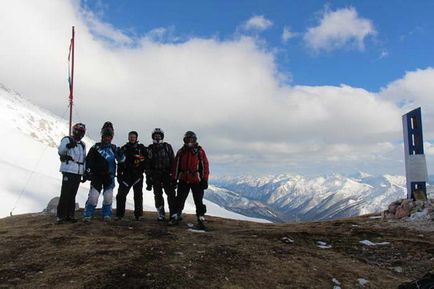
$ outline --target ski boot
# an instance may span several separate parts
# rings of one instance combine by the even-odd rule
[[[180,224],[179,223],[178,214],[173,214],[170,219],[168,224],[171,226],[175,226]]]
[[[196,228],[199,230],[206,230],[205,223],[204,225],[205,220],[204,216],[199,216],[198,218],[198,222]]]
[[[162,206],[158,208],[157,209],[157,215],[158,213],[157,221],[165,221],[165,211],[163,206]]]
[[[57,218],[55,224],[57,225],[64,224],[65,223],[65,219],[59,218]]]

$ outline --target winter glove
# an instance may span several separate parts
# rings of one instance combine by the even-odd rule
[[[77,146],[77,142],[75,140],[71,139],[70,142],[65,146],[69,149],[71,149]]]
[[[146,189],[147,191],[151,191],[152,189],[152,185],[148,184],[147,183]]]
[[[176,190],[177,188],[177,180],[172,180],[172,183],[171,181],[173,189]]]
[[[208,187],[208,181],[204,179],[203,178],[200,182],[200,185],[203,190],[206,190]]]
[[[81,181],[83,183],[87,181],[87,180],[91,180],[91,175],[90,170],[86,170],[83,175]]]
[[[117,167],[117,175],[118,183],[122,182],[121,181],[121,180],[125,174],[126,171],[126,167],[125,163],[119,163]]]

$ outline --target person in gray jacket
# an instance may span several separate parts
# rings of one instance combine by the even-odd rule
[[[62,174],[62,184],[60,197],[57,209],[57,224],[68,222],[73,223],[77,221],[74,217],[75,209],[75,199],[85,168],[86,148],[84,142],[81,141],[85,134],[86,129],[84,124],[78,123],[72,127],[72,136],[67,136],[62,139],[58,149],[61,162],[60,171]]]

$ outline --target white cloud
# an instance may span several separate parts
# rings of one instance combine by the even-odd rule
[[[401,138],[400,109],[384,90],[380,95],[362,89],[345,86],[288,86],[281,83],[273,54],[262,49],[253,37],[241,37],[231,40],[193,38],[177,43],[164,43],[154,39],[167,34],[166,29],[157,29],[134,39],[105,23],[89,23],[87,14],[82,12],[75,1],[42,0],[37,3],[19,0],[0,4],[0,27],[9,27],[0,31],[1,50],[0,55],[0,82],[20,92],[33,102],[62,115],[66,110],[68,91],[66,79],[68,47],[71,25],[76,25],[76,64],[75,99],[80,117],[74,120],[86,122],[92,136],[97,140],[100,127],[105,120],[112,120],[116,129],[115,143],[125,142],[127,132],[133,129],[139,131],[139,138],[145,143],[149,142],[151,129],[161,126],[166,132],[167,140],[177,148],[181,145],[183,133],[187,130],[194,130],[210,156],[213,168],[236,173],[286,171],[321,171],[359,169],[390,167],[396,168],[401,155],[399,146],[389,144]],[[406,81],[391,84],[388,90],[410,87],[413,93],[416,89]],[[434,77],[417,71],[417,81],[429,82]],[[105,40],[95,36],[93,27],[106,27],[98,30]],[[93,16],[92,21],[102,22]],[[418,95],[427,92],[422,88]]]
[[[316,51],[322,51],[320,50],[330,51],[346,47],[356,48],[360,50],[364,50],[364,44],[365,38],[376,34],[376,31],[371,20],[365,18],[359,17],[355,8],[349,7],[351,8],[345,8],[334,11],[325,11],[318,26],[312,27],[308,29],[304,36],[304,40],[309,47]]]
[[[83,19],[87,25],[87,28],[91,31],[93,35],[116,45],[129,45],[133,44],[133,40],[128,36],[121,31],[115,28],[111,25],[107,23],[101,22],[95,14],[89,10],[81,9],[82,20]]]
[[[380,60],[388,57],[389,55],[388,51],[387,50],[383,50],[382,52],[381,50],[380,56],[379,54],[378,60]]]
[[[273,25],[272,21],[269,20],[264,17],[265,16],[259,15],[252,17],[245,22],[243,23],[241,27],[245,30],[253,30],[262,31],[266,30],[272,26]]]
[[[286,43],[291,39],[297,36],[297,33],[293,32],[289,26],[285,26],[282,33],[281,38],[283,43]]]
[[[428,67],[429,68],[407,72],[403,78],[394,81],[381,90],[380,95],[383,99],[394,103],[401,108],[401,114],[403,114],[418,107],[422,107],[422,117],[425,129],[424,135],[429,138],[434,138],[434,112],[434,68]]]

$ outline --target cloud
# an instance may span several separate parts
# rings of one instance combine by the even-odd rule
[[[410,71],[405,74],[403,78],[394,81],[387,85],[386,87],[382,88],[379,94],[382,99],[395,103],[401,110],[401,114],[403,114],[418,107],[422,107],[422,117],[425,129],[424,135],[429,138],[434,138],[434,112],[434,67],[427,67],[427,68],[414,71]]]
[[[318,26],[312,27],[308,29],[304,36],[304,41],[306,42],[307,46],[316,51],[330,51],[346,47],[363,50],[365,45],[364,42],[366,37],[376,35],[376,30],[371,20],[365,18],[359,17],[357,11],[352,7],[349,8],[344,8],[334,11],[325,11],[320,20]]]
[[[383,50],[382,52],[381,50],[380,56],[379,54],[378,60],[380,60],[388,57],[389,55],[388,51],[387,50]]]
[[[273,25],[272,21],[269,20],[264,17],[265,16],[260,15],[258,16],[254,16],[252,17],[242,24],[241,28],[247,31],[247,30],[251,30],[262,31],[266,30],[272,26]]]
[[[80,9],[82,18],[90,32],[96,37],[101,39],[112,43],[116,45],[120,45],[124,46],[133,44],[133,39],[132,39],[121,31],[115,28],[111,25],[107,23],[101,22],[97,16],[90,10]]]
[[[1,52],[0,57],[0,82],[24,95],[32,101],[62,116],[67,108],[67,57],[71,26],[76,25],[76,66],[75,93],[76,113],[74,120],[86,123],[91,137],[98,139],[100,127],[104,121],[111,120],[115,126],[115,143],[125,143],[128,130],[137,130],[142,141],[148,144],[153,127],[163,127],[167,140],[177,149],[182,143],[183,133],[187,130],[194,130],[210,157],[213,172],[241,174],[252,171],[266,173],[289,171],[306,172],[340,171],[397,168],[402,157],[401,148],[393,143],[401,139],[401,107],[395,103],[407,95],[397,95],[398,99],[393,99],[394,91],[404,87],[422,97],[426,90],[416,91],[418,85],[433,84],[431,71],[408,73],[403,79],[390,84],[380,94],[348,86],[290,86],[282,84],[274,54],[262,47],[254,37],[243,36],[225,40],[193,37],[172,43],[158,40],[171,32],[158,27],[141,36],[132,37],[103,22],[93,14],[89,23],[89,13],[75,1],[42,0],[37,3],[18,0],[0,4],[0,27],[9,27],[0,31]]]
[[[291,39],[297,36],[297,33],[293,32],[289,26],[285,26],[283,29],[283,31],[281,37],[283,43],[286,43]]]

